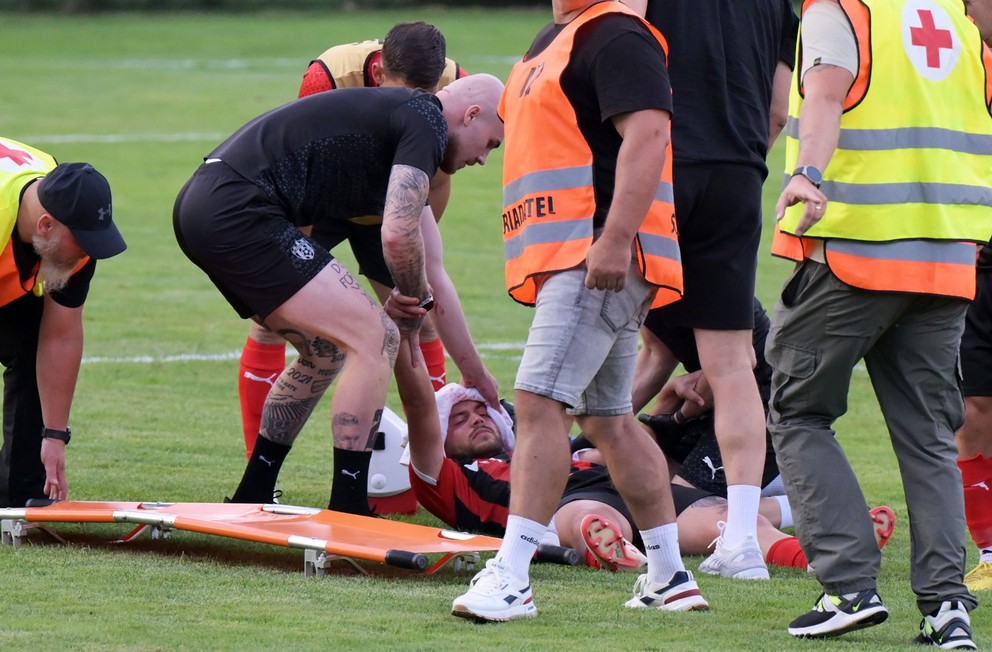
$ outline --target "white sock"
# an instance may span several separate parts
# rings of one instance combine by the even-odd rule
[[[785,495],[786,493],[783,480],[781,475],[778,475],[761,490],[761,495],[764,497],[769,497],[781,495]]]
[[[724,545],[730,547],[738,545],[744,538],[749,536],[757,540],[756,531],[757,516],[760,497],[760,488],[752,485],[733,485],[728,487],[728,516],[725,528],[722,535]]]
[[[678,537],[678,530],[675,522],[646,530],[641,530],[640,532],[645,548],[645,554],[648,560],[648,579],[656,583],[667,584],[675,573],[685,569],[679,552]]]
[[[992,563],[992,549],[983,549],[981,551],[979,563]]]
[[[776,500],[779,504],[781,515],[781,521],[778,527],[781,529],[792,527],[794,523],[791,507],[787,496],[783,495],[776,495],[771,497]]]
[[[545,533],[541,539],[541,545],[547,545],[560,546],[561,544],[554,517],[553,516]]]
[[[520,516],[510,515],[507,521],[506,533],[495,559],[517,579],[523,582],[527,582],[529,577],[529,565],[546,530],[546,526]]]

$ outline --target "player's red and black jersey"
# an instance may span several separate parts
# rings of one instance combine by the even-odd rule
[[[308,226],[327,221],[382,215],[390,173],[394,165],[413,166],[434,177],[447,147],[447,127],[438,98],[424,91],[393,87],[341,89],[331,93],[321,93],[293,101],[256,118],[241,128],[206,157],[220,159],[240,175],[261,188],[268,198],[280,206],[295,226]]]
[[[435,485],[431,485],[419,477],[411,466],[410,472],[411,484],[418,502],[448,525],[461,530],[503,537],[509,511],[510,491],[510,460],[506,455],[495,458],[456,461],[445,457]]]
[[[510,501],[510,463],[507,455],[492,458],[456,461],[446,457],[434,485],[425,481],[410,467],[411,484],[418,501],[429,511],[450,526],[460,530],[502,537],[505,533]],[[595,490],[597,499],[613,503],[602,491],[615,492],[603,467],[573,460],[565,493],[585,494]]]

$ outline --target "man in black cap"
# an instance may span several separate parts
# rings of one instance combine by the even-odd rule
[[[0,137],[0,362],[3,366],[3,446],[0,455],[0,506],[16,507],[65,499],[69,493],[65,469],[65,447],[70,438],[68,419],[82,354],[83,338],[82,309],[96,265],[95,260],[116,256],[127,247],[112,219],[111,192],[107,179],[87,163],[57,163],[53,157],[32,147]]]

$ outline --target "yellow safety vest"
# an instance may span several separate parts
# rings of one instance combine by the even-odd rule
[[[0,306],[6,305],[32,291],[40,297],[43,292],[42,284],[35,282],[34,276],[27,282],[22,284],[14,259],[13,250],[13,237],[23,188],[32,181],[44,176],[56,166],[56,160],[46,153],[16,141],[0,137]]]
[[[975,242],[986,241],[992,233],[992,190],[988,189],[992,163],[992,129],[984,60],[989,55],[978,31],[964,13],[961,3],[950,0],[839,0],[854,29],[859,55],[858,74],[845,100],[838,145],[824,175],[821,190],[830,200],[824,217],[803,236],[826,239],[825,254],[829,267],[843,282],[866,289],[971,297],[974,293]],[[801,82],[801,46],[792,85],[786,137],[786,176],[795,168],[798,154],[798,122],[804,98]],[[804,206],[800,204],[789,208],[779,225],[772,253],[797,260],[806,255],[801,241],[793,236]]]

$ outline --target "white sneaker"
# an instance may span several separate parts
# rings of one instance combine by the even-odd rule
[[[961,649],[974,650],[978,648],[974,642],[970,625],[970,617],[968,612],[960,601],[944,601],[937,611],[924,616],[916,642],[921,644],[938,647],[942,649]]]
[[[732,548],[724,544],[722,533],[725,526],[725,522],[719,522],[721,534],[711,545],[715,544],[715,551],[699,565],[699,571],[708,574],[739,579],[755,579],[766,580],[770,578],[763,554],[757,541],[753,536],[747,536],[736,546]]]
[[[702,595],[691,573],[684,570],[675,573],[667,585],[650,581],[647,574],[640,575],[635,583],[633,591],[633,597],[624,604],[629,608],[654,608],[667,611],[703,611],[709,608],[708,603]]]
[[[453,601],[452,608],[452,615],[470,619],[480,622],[501,622],[537,616],[537,610],[534,604],[530,583],[518,583],[508,569],[492,559],[486,563],[486,567],[473,578],[468,591]]]

